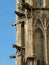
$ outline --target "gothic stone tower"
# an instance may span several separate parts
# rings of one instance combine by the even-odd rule
[[[17,65],[49,65],[49,6],[48,8],[49,4],[49,0],[16,0],[16,9],[15,13],[17,14],[16,19],[16,21],[13,25],[17,26],[16,27],[16,45],[13,45],[13,48],[14,46],[17,50],[16,53],[17,51],[16,56]]]

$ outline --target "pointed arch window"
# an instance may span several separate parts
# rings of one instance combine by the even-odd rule
[[[34,44],[33,45],[34,49],[34,53],[36,56],[37,61],[37,65],[44,65],[43,62],[44,64],[43,60],[44,62],[44,37],[42,29],[38,28],[37,28],[34,33],[34,35],[33,40],[34,38],[33,42]]]

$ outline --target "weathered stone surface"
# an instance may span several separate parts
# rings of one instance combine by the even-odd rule
[[[17,16],[16,19],[16,21],[20,24],[16,25],[16,30],[17,28],[16,33],[16,40],[17,42],[16,43],[22,47],[26,49],[21,50],[23,49],[19,50],[21,51],[17,50],[17,54],[20,54],[19,56],[17,55],[17,65],[49,65],[49,21],[48,23],[49,17],[49,10],[37,10],[33,11],[32,8],[29,12],[28,9],[24,9],[24,11],[22,7],[21,8],[22,4],[22,0],[18,1],[20,0],[17,0],[16,4],[17,3],[16,7],[17,5],[17,9],[16,10],[20,12],[20,11],[24,13],[25,13],[25,17],[21,17]],[[44,8],[49,6],[49,0],[38,0],[40,1],[36,0],[27,0],[23,1],[26,3],[26,2],[30,5],[36,7],[34,8],[38,7],[41,8],[39,7],[44,7]],[[28,60],[27,58],[33,55],[37,58],[34,58],[34,60],[29,58]],[[19,5],[17,4],[21,4],[20,9],[18,9]],[[22,20],[22,19],[26,21],[20,21],[20,19]],[[20,22],[22,23],[19,23]]]

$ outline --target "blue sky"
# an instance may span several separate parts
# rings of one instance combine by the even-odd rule
[[[17,52],[15,51],[17,50],[12,48],[12,43],[13,45],[16,41],[16,37],[15,34],[16,36],[16,31],[15,27],[13,27],[11,26],[12,22],[15,22],[16,20],[16,14],[15,16],[14,12],[16,9],[16,0],[0,0],[0,65],[15,65],[15,60],[17,59],[10,59],[9,56],[13,54],[13,55]]]

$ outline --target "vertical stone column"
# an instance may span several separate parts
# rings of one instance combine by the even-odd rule
[[[21,24],[18,24],[16,27],[16,44],[20,46],[21,46]],[[16,61],[17,61],[16,64],[18,65],[22,65],[22,63],[21,59],[22,59],[21,55],[19,56],[17,55],[21,54],[21,51],[17,50]],[[20,12],[20,8],[18,7],[20,7],[19,3],[20,5],[22,0],[16,0],[16,11]],[[20,17],[16,16],[16,23],[19,23],[19,18]]]
[[[16,35],[17,39],[15,40],[17,41],[16,44],[20,46],[21,46],[21,24],[18,24],[17,27],[16,33],[17,31]],[[22,65],[21,63],[22,61],[21,60],[22,56],[21,58],[21,51],[17,50],[16,61],[17,61],[17,65]],[[20,56],[17,55],[19,55],[20,53]]]
[[[46,0],[43,0],[43,7],[47,6],[46,5]]]
[[[45,49],[44,57],[45,59],[44,60],[46,65],[48,65],[47,53],[47,33],[46,29],[47,31],[46,25],[46,21],[43,22],[45,22],[44,33],[44,51]]]
[[[18,45],[21,45],[21,24],[18,24],[17,27],[17,32],[16,30],[17,34],[16,37],[17,35],[17,40],[16,40]]]
[[[31,17],[27,22],[26,20],[25,29],[25,62],[27,59],[27,57],[33,56],[33,28],[32,23],[33,21]],[[32,62],[34,61],[30,61],[30,62],[27,63],[31,65],[32,65]]]
[[[26,22],[25,22],[25,61],[27,60],[27,58],[33,55],[33,15],[32,15],[32,11],[30,11],[30,12],[29,11],[25,10],[26,14],[28,13],[29,14],[30,13],[31,17],[28,18],[26,18]],[[26,0],[26,1],[29,5],[33,6],[33,0]],[[28,62],[29,65],[32,65],[32,63],[34,61]],[[28,13],[29,12],[29,13]],[[26,16],[27,16],[27,15]],[[29,15],[28,16],[29,16]]]
[[[31,17],[28,22],[28,35],[29,47],[30,56],[34,55],[33,54],[33,21],[32,17]]]
[[[25,62],[26,60],[29,55],[29,45],[28,34],[28,21],[26,21],[25,26]]]

